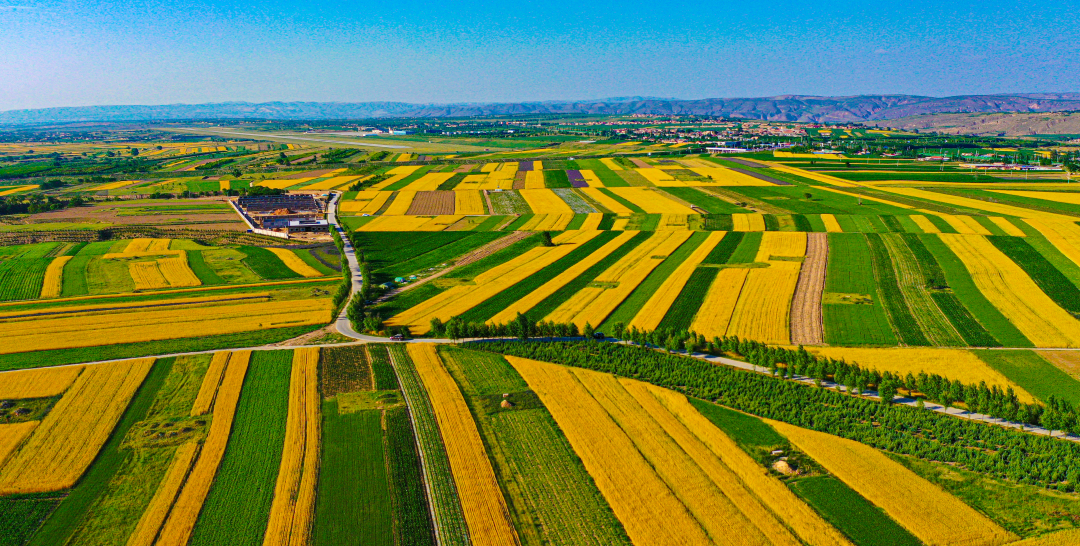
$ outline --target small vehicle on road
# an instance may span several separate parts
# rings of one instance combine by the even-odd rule
[[[390,337],[391,342],[392,341],[405,341],[405,337],[401,334],[395,334]]]

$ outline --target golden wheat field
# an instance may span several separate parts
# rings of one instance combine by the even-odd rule
[[[644,457],[626,434],[567,368],[507,355],[508,360],[543,401],[615,514],[634,543],[678,546],[714,544],[702,527]],[[616,466],[610,461],[620,461]]]
[[[914,535],[928,545],[953,546],[994,546],[1015,541],[1017,537],[939,487],[925,480],[875,449],[854,441],[769,420],[770,425],[793,442],[798,447],[857,492],[882,509]]]
[[[132,310],[109,312],[108,326],[103,326],[99,315],[92,313],[74,313],[70,316],[59,318],[44,318],[0,319],[0,331],[10,342],[0,347],[0,354],[38,350],[85,347],[189,337],[194,333],[205,336],[277,327],[319,324],[329,322],[330,301],[322,300],[294,300],[202,306],[176,310]]]
[[[86,366],[55,406],[0,469],[0,494],[33,493],[59,490],[73,486],[95,457],[153,364],[154,358]]]
[[[163,546],[182,546],[187,544],[193,531],[204,501],[209,491],[228,442],[237,405],[250,360],[250,351],[238,351],[231,357],[215,399],[213,416],[208,433],[195,461],[185,478],[165,519],[160,524],[160,529],[155,528],[147,529],[146,533],[158,535],[157,544]],[[175,457],[185,455],[179,451]]]
[[[974,235],[940,234],[941,238],[964,264],[975,283],[989,301],[1038,347],[1080,347],[1080,322],[1046,295],[1022,269],[982,236]]]
[[[453,379],[443,365],[434,344],[409,344],[407,350],[428,392],[442,436],[465,518],[473,544],[498,546],[518,544],[518,538],[482,440],[463,397]]]
[[[59,395],[69,388],[83,370],[83,366],[68,366],[10,371],[0,373],[0,399],[4,400],[51,397]]]
[[[290,384],[288,415],[285,437],[285,443],[266,532],[263,541],[264,545],[303,545],[309,543],[314,514],[316,489],[319,467],[320,423],[318,381],[319,348],[314,347],[295,349]]]

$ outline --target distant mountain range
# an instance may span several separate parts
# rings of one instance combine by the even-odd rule
[[[338,120],[384,118],[430,118],[538,114],[692,114],[776,121],[822,122],[859,122],[896,119],[928,114],[949,113],[1048,112],[1080,111],[1080,93],[1032,93],[1028,94],[973,95],[938,97],[900,95],[872,95],[837,97],[787,95],[772,97],[686,100],[663,98],[625,97],[584,101],[559,101],[504,103],[415,104],[397,102],[278,102],[256,103],[238,102],[144,106],[136,105],[70,107],[0,111],[0,125],[29,125],[74,122],[123,122],[157,120],[254,119],[265,120]]]

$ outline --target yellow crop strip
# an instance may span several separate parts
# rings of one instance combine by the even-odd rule
[[[1022,402],[1033,403],[1034,399],[1027,391],[1011,381],[970,352],[962,349],[916,348],[889,348],[885,349],[867,348],[820,347],[810,349],[813,353],[834,359],[857,363],[864,367],[882,372],[888,371],[903,376],[909,373],[916,375],[922,372],[937,374],[950,380],[958,380],[966,384],[976,385],[984,381],[989,387],[998,386],[1003,390],[1012,387]]]
[[[1025,237],[1026,233],[1007,219],[1002,217],[992,216],[988,219],[1004,231],[1006,235],[1020,237]]]
[[[463,218],[463,215],[439,215],[432,218],[429,218],[428,221],[415,228],[415,231],[443,231]]]
[[[56,491],[73,486],[94,459],[154,363],[154,357],[137,360],[88,365],[72,385],[21,446],[0,469],[0,495]]]
[[[230,360],[225,376],[217,394],[210,428],[199,455],[161,528],[157,546],[184,546],[188,543],[204,501],[209,491],[226,448],[235,415],[237,405],[250,359],[250,351],[238,351]]]
[[[0,345],[0,354],[30,351],[85,347],[107,344],[118,344],[188,337],[195,335],[208,336],[278,327],[324,324],[330,321],[330,301],[326,299],[209,306],[201,307],[195,313],[191,309],[137,310],[109,314],[109,321],[103,324],[100,316],[96,315],[41,319],[31,318],[0,322],[0,331],[8,342]]]
[[[742,213],[732,214],[733,220],[733,231],[741,231],[745,232],[766,231],[763,214],[754,213],[746,214]]]
[[[26,422],[6,424],[0,424],[0,468],[5,463],[9,455],[14,452],[39,424],[39,421],[26,421]]]
[[[974,229],[969,223],[962,221],[965,217],[946,214],[938,214],[939,217],[946,221],[957,233],[964,234],[968,234],[989,235],[988,231],[980,225],[978,230]]]
[[[613,171],[620,171],[624,170],[622,166],[616,161],[612,158],[602,158],[600,161],[609,169]]]
[[[289,545],[306,545],[309,541],[313,521],[319,464],[320,428],[320,399],[318,385],[319,347],[307,347],[294,350],[290,386],[288,415],[283,453],[266,531],[263,542],[264,546]]]
[[[153,242],[153,239],[147,238],[138,238],[130,240],[124,251],[125,254],[133,254],[148,251],[150,246]]]
[[[186,287],[199,286],[203,283],[191,269],[187,260],[186,252],[180,250],[178,256],[157,259],[157,264],[169,287],[175,288]]]
[[[669,173],[657,168],[636,168],[635,171],[651,183],[658,186],[666,186],[675,185],[677,181]]]
[[[586,270],[605,258],[640,232],[634,231],[628,231],[619,234],[601,247],[528,294],[512,303],[490,319],[489,323],[506,323],[514,319],[519,311],[524,313],[577,277]]]
[[[156,239],[152,239],[147,249],[146,250],[151,252],[166,251],[170,249],[171,239],[164,239],[158,238]]]
[[[525,172],[525,189],[542,189],[546,187],[543,173],[542,171],[535,170]]]
[[[510,260],[476,276],[472,285],[456,286],[393,317],[386,323],[390,326],[409,326],[413,333],[422,334],[429,330],[431,318],[437,317],[445,321],[468,310],[501,291],[569,253],[598,234],[598,232],[570,231],[554,237],[555,247],[536,247]]]
[[[536,214],[574,214],[570,206],[551,190],[547,189],[523,189],[518,192]]]
[[[965,504],[944,490],[919,476],[875,449],[854,441],[778,422],[767,422],[830,472],[868,500],[882,509],[891,517],[927,545],[958,546],[970,545],[993,546],[1015,541],[1018,537],[1007,531],[979,512]]]
[[[487,213],[485,206],[484,196],[481,191],[473,190],[466,190],[462,191],[455,191],[455,213],[462,215],[483,215]]]
[[[132,534],[127,541],[126,546],[152,546],[174,503],[188,474],[198,455],[199,447],[198,442],[190,441],[177,448],[166,474],[147,507],[142,514]]]
[[[1069,220],[1071,217],[1059,214],[1049,213],[1001,203],[993,203],[985,201],[913,188],[887,187],[878,188],[883,191],[934,202],[943,203],[993,213],[998,215],[1028,218]]]
[[[582,193],[605,208],[616,214],[625,215],[631,214],[633,212],[621,203],[602,191],[598,188],[590,187],[588,188],[581,188]]]
[[[700,307],[691,324],[690,329],[711,339],[714,337],[727,335],[728,328],[745,283],[747,275],[751,270],[746,268],[725,268],[720,270],[710,286]]]
[[[430,221],[431,217],[421,216],[380,216],[360,227],[357,231],[416,231],[422,226]]]
[[[1049,298],[1022,269],[1000,251],[983,236],[971,235],[941,234],[940,238],[962,261],[977,286],[984,296],[1030,340],[1038,347],[1080,347],[1080,322]]]
[[[454,176],[454,173],[433,173],[429,172],[409,184],[406,189],[413,191],[432,191],[437,190],[440,185]]]
[[[389,170],[386,174],[390,175],[390,178],[375,184],[368,189],[372,190],[382,190],[402,180],[421,168],[421,166],[399,166]]]
[[[859,185],[837,177],[824,174],[788,166],[774,162],[764,162],[771,168],[778,171],[799,176],[827,184],[839,187],[856,187]],[[822,158],[818,154],[814,158]]]
[[[661,389],[642,382],[621,378],[619,382],[641,407],[647,416],[654,420],[690,459],[698,466],[721,493],[737,507],[741,517],[731,519],[731,533],[741,538],[760,537],[759,541],[771,544],[802,544],[798,540],[741,479],[683,423],[669,410],[664,406],[653,392]]]
[[[582,328],[587,325],[597,326],[626,299],[634,289],[669,255],[688,239],[692,233],[688,231],[656,232],[646,241],[635,248],[595,278],[594,282],[602,286],[589,286],[580,290],[568,301],[562,304],[548,315],[547,320],[563,323],[571,322]]]
[[[1027,219],[1026,223],[1037,230],[1060,251],[1076,264],[1080,265],[1080,227],[1071,222],[1064,222],[1043,220]]]
[[[505,356],[547,408],[591,476],[616,517],[620,520],[633,543],[660,546],[692,546],[713,544],[700,525],[657,473],[626,434],[566,367],[511,356]]]
[[[593,170],[579,170],[580,174],[585,181],[588,187],[604,187],[603,183],[599,177]]]
[[[60,256],[52,260],[46,270],[40,296],[40,298],[55,298],[60,296],[62,291],[62,274],[64,267],[74,256]]]
[[[687,451],[701,446],[681,445],[665,431],[657,421],[657,416],[652,415],[624,388],[624,384],[611,375],[580,369],[571,370],[593,397],[618,424],[645,458],[716,544],[784,544],[797,545],[798,541],[774,520],[753,522],[739,508],[739,504],[746,503],[752,496],[744,489],[736,494],[736,488],[728,487],[729,496],[717,485],[716,481],[724,482],[724,475],[710,476],[708,471],[717,471],[719,465],[711,464],[704,470],[700,463],[716,463],[703,457],[697,462]],[[765,536],[755,523],[770,531],[771,536]]]
[[[157,261],[145,261],[143,262],[133,262],[129,263],[129,273],[133,281],[136,290],[150,290],[171,287],[162,274],[158,267]]]
[[[827,232],[843,232],[842,228],[833,214],[821,214],[820,216],[823,223],[825,227]]]
[[[790,304],[797,284],[799,269],[782,269],[769,267],[750,269],[729,323],[727,335],[770,343],[781,344],[790,344],[789,329]]]
[[[921,215],[912,215],[908,217],[925,233],[941,233],[940,229],[925,216]]]
[[[588,231],[591,230],[595,230],[599,228],[599,226],[603,219],[603,213],[589,213],[587,218],[580,228],[582,230]]]
[[[53,397],[59,395],[69,388],[82,371],[84,366],[65,366],[57,367],[32,369],[9,371],[0,373],[0,400]]]
[[[805,232],[776,232],[770,231],[762,233],[762,239],[755,260],[757,262],[770,263],[770,268],[799,269],[801,261],[785,260],[781,258],[796,258],[805,257],[807,240]]]
[[[756,495],[758,499],[806,543],[818,546],[850,545],[849,541],[837,530],[800,499],[784,484],[773,477],[730,438],[696,410],[683,394],[649,385],[649,392],[674,416],[706,446]]]
[[[415,197],[416,193],[415,191],[404,190],[396,192],[396,195],[393,200],[383,213],[383,216],[390,216],[405,215],[410,207]]]
[[[990,190],[996,193],[1005,194],[1027,198],[1048,201],[1057,203],[1080,204],[1080,193],[1062,192],[1023,191],[1008,190]]]
[[[191,416],[205,415],[210,412],[214,399],[223,376],[227,364],[231,354],[229,351],[219,351],[214,353],[207,371],[204,375],[201,385],[191,412]]]
[[[647,213],[666,213],[689,214],[697,214],[697,211],[687,207],[665,196],[662,192],[652,188],[638,187],[621,187],[608,190],[639,207]]]
[[[722,239],[727,232],[711,232],[706,239],[668,278],[663,284],[642,307],[630,322],[630,326],[640,329],[653,330],[657,328],[660,322],[683,288],[696,268]]]
[[[434,344],[410,344],[406,347],[425,386],[437,420],[468,529],[471,543],[477,546],[512,546],[519,543],[517,533],[510,519],[509,512],[472,415],[454,380],[443,365]]]
[[[291,270],[307,278],[324,276],[323,274],[303,261],[296,253],[288,249],[280,248],[267,248],[273,253]]]

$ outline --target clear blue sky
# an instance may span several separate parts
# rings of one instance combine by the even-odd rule
[[[997,0],[936,2],[918,0],[726,2],[556,1],[499,0],[418,2],[232,0],[179,2],[147,0],[0,0],[0,110],[59,106],[289,100],[331,101],[478,102],[600,98],[632,95],[689,98],[810,94],[833,95],[892,93],[940,95],[1010,92],[1080,91],[1080,0],[1046,0],[1021,4]]]

